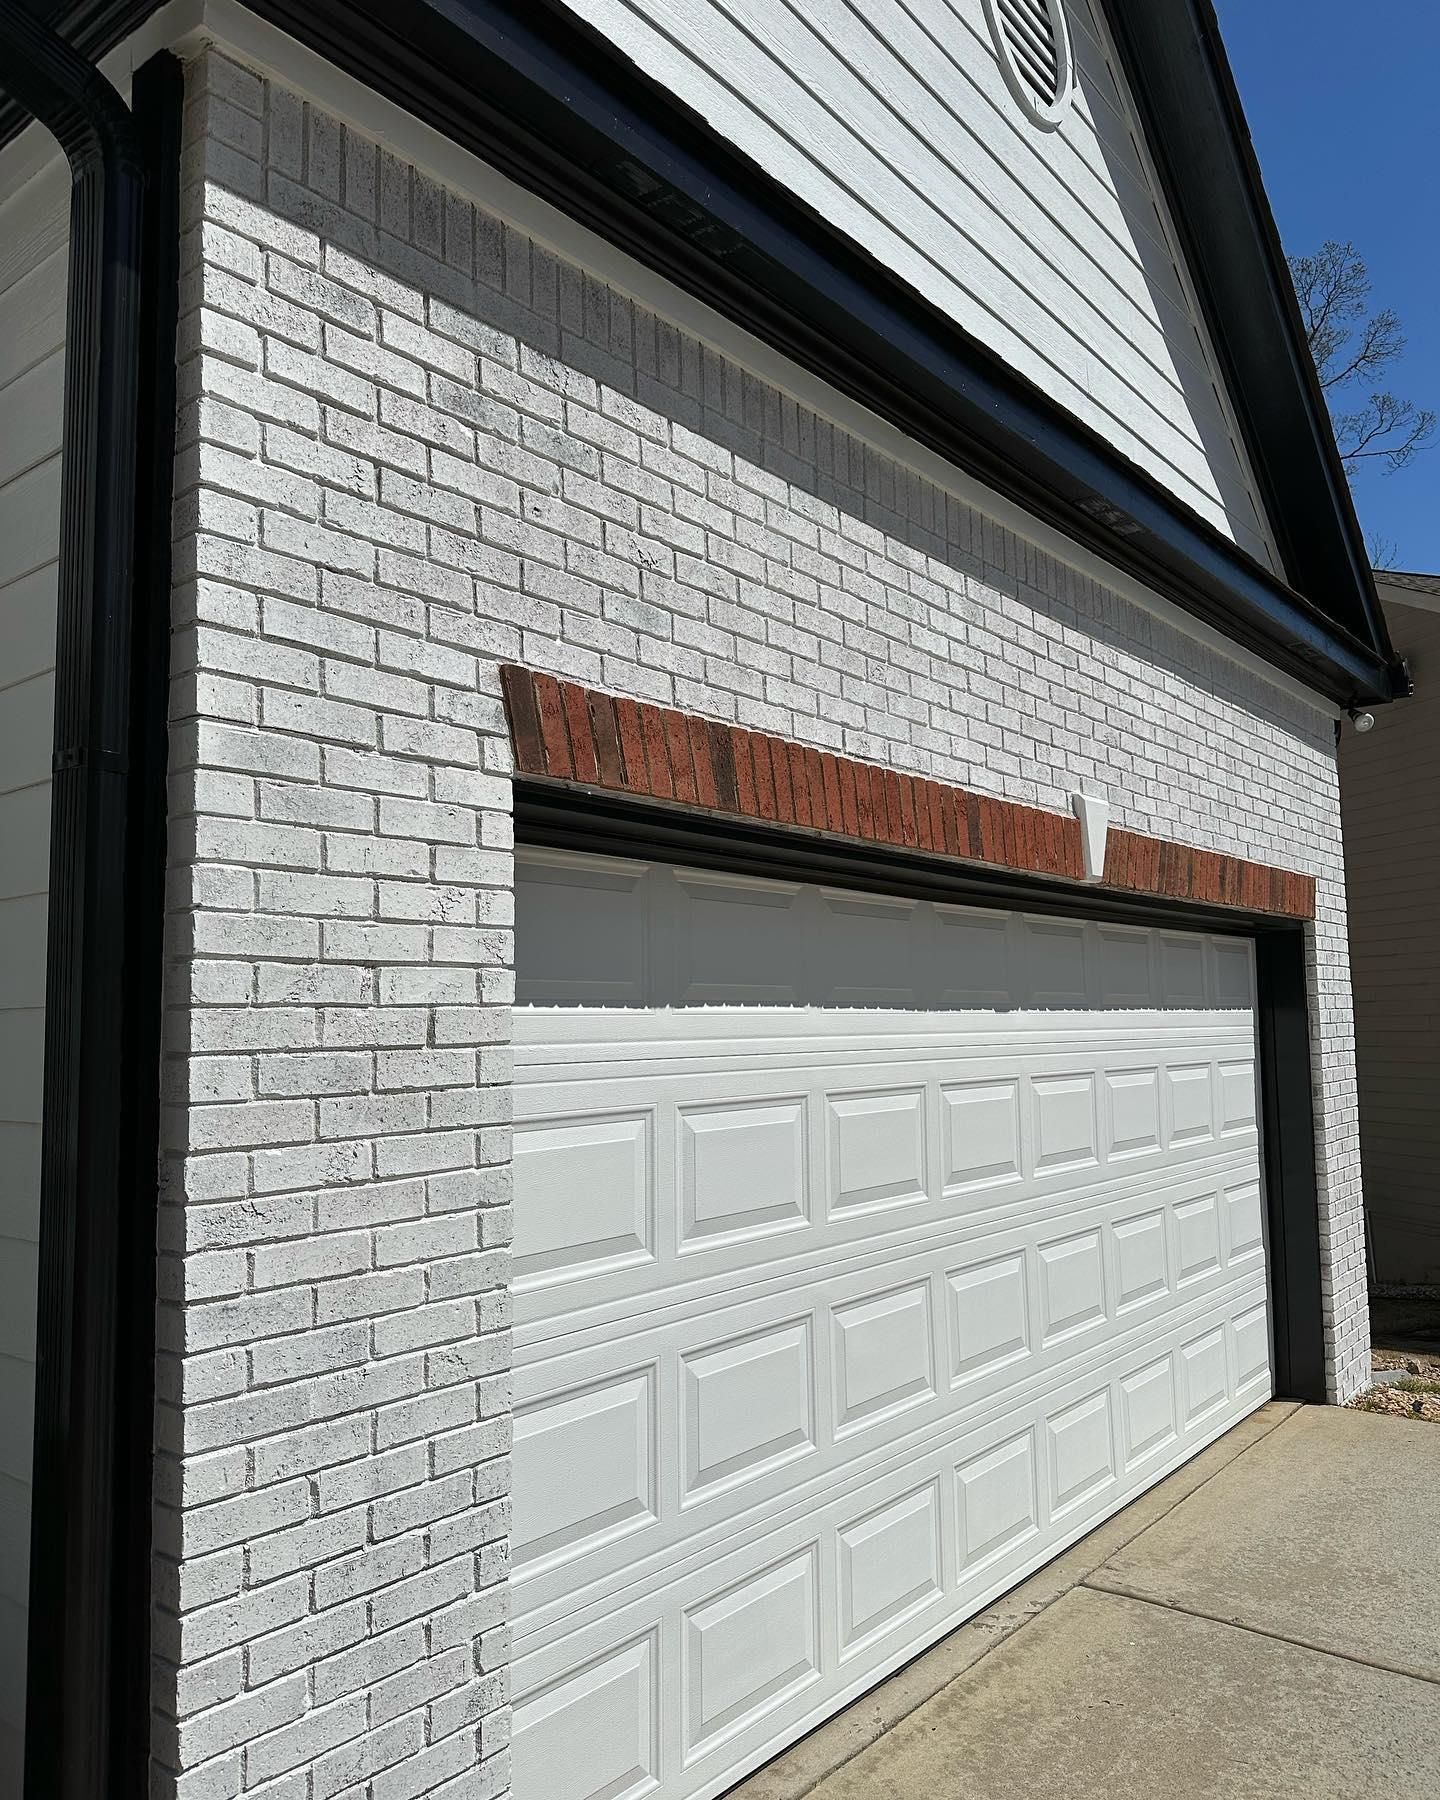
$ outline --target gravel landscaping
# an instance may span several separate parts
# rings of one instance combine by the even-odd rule
[[[1357,1410],[1382,1413],[1440,1424],[1440,1290],[1433,1287],[1375,1292],[1370,1301],[1374,1385],[1349,1404]]]

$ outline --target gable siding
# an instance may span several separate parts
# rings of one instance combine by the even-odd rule
[[[60,156],[0,199],[0,1792],[19,1792],[24,1711],[35,1333],[50,801],[68,235],[69,176]]]
[[[1346,878],[1349,898],[1364,1189],[1378,1277],[1383,1281],[1440,1282],[1440,1113],[1434,1102],[1440,1075],[1440,937],[1436,931],[1436,894],[1440,884],[1440,720],[1440,614],[1389,602],[1385,611],[1396,650],[1410,659],[1418,690],[1413,700],[1377,710],[1375,729],[1362,737],[1347,728],[1342,734],[1340,760]]]
[[[702,0],[680,8],[663,0],[566,0],[570,8],[785,186],[1243,548],[1275,567],[1269,536],[1104,27],[1089,0],[1068,0],[1077,75],[1074,108],[1056,132],[1039,131],[1022,113],[1005,84],[979,0]]]

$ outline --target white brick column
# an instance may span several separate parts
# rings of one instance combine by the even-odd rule
[[[508,1468],[509,1014],[512,995],[509,747],[492,667],[431,635],[422,591],[374,586],[379,560],[425,549],[425,522],[380,515],[377,465],[358,447],[379,435],[376,385],[319,354],[382,365],[377,304],[322,277],[318,236],[244,201],[243,151],[259,141],[260,82],[213,57],[192,69],[186,173],[175,560],[156,1538],[154,1789],[156,1796],[490,1795],[505,1790]]]

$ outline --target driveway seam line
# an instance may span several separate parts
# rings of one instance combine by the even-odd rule
[[[1087,1576],[1078,1584],[1097,1594],[1108,1594],[1148,1606],[1156,1610],[1169,1611],[1286,1644],[1315,1653],[1434,1686],[1440,1686],[1440,1675],[1431,1675],[1372,1657],[1342,1650],[1304,1638],[1171,1601],[1159,1599],[1118,1584],[1101,1584]],[[1091,1574],[1104,1572],[1103,1565]]]

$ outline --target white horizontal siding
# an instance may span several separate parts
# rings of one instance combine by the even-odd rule
[[[69,172],[60,156],[0,197],[0,1792],[19,1792],[24,1707],[34,1370],[49,832],[69,195]]]
[[[1078,78],[1074,109],[1055,133],[1035,129],[1006,89],[978,0],[569,0],[575,11],[704,117],[714,128],[1006,361],[1253,554],[1274,561],[1252,484],[1104,31],[1085,0],[1069,0]]]

